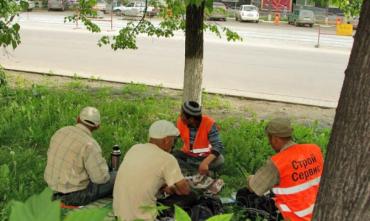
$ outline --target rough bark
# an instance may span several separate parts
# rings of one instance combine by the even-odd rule
[[[348,66],[345,72],[345,77],[341,93],[326,157],[323,175],[321,182],[313,219],[322,221],[337,220],[344,220],[359,221],[370,220],[370,0],[365,0],[362,7],[358,29],[356,34]]]
[[[202,87],[203,61],[203,30],[204,8],[204,1],[199,7],[195,5],[188,5],[186,11],[186,28],[185,32],[186,36],[185,41],[185,58],[184,79],[183,96],[183,100],[186,101],[192,100],[201,103]]]

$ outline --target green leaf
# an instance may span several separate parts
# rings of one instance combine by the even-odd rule
[[[212,12],[213,8],[213,0],[205,0],[205,8],[209,10],[209,12]]]
[[[47,187],[41,194],[32,196],[24,203],[18,202],[13,202],[10,217],[10,221],[41,221],[39,220],[46,221],[59,221],[61,216],[60,201],[52,201],[52,191]]]
[[[17,23],[13,25],[13,30],[14,28],[15,32],[18,32],[20,29],[20,25]]]
[[[7,164],[4,164],[0,166],[0,178],[8,178],[10,173],[10,172],[9,168]],[[0,71],[0,77],[3,77],[4,76],[5,79],[5,74],[3,76],[3,71],[1,69]]]
[[[187,213],[182,209],[179,207],[175,205],[175,220],[178,221],[191,221],[191,219]]]
[[[66,221],[103,221],[105,217],[106,217],[110,210],[107,208],[94,208],[92,209],[82,209],[69,213],[67,217],[63,220]]]
[[[10,185],[10,170],[7,164],[4,164],[0,166],[0,194],[2,194],[6,195]],[[0,87],[7,85],[5,73],[2,70],[0,65]],[[0,195],[0,199],[1,201],[3,197],[6,197]]]
[[[206,220],[207,221],[227,221],[231,220],[231,219],[233,215],[234,214],[222,214],[220,215],[214,216]]]

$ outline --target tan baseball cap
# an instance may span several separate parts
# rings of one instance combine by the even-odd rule
[[[94,107],[86,107],[82,109],[79,115],[80,120],[85,124],[92,127],[96,127],[100,125],[100,112]]]
[[[177,136],[179,135],[179,131],[178,130],[174,125],[174,124],[166,120],[158,120],[151,125],[149,129],[149,137],[151,138],[158,139],[162,139],[169,136]]]
[[[293,128],[292,128],[290,119],[287,117],[283,117],[279,116],[281,117],[276,117],[271,120],[267,125],[265,129],[266,133],[279,137],[290,137],[292,136]]]

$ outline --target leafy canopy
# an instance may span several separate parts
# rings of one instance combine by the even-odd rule
[[[101,38],[98,43],[99,46],[108,45],[114,50],[121,49],[137,49],[136,39],[139,34],[146,34],[147,36],[166,37],[166,38],[173,37],[176,31],[185,31],[185,21],[186,7],[189,5],[193,5],[200,6],[203,1],[205,1],[206,13],[212,13],[213,0],[167,0],[163,1],[157,0],[146,0],[145,4],[146,6],[143,14],[139,22],[133,21],[128,22],[126,26],[121,29],[118,34],[112,37],[106,35]],[[92,22],[90,18],[96,16],[96,11],[92,8],[96,4],[96,0],[80,0],[76,10],[76,14],[65,18],[65,22],[78,22],[80,19],[89,30],[93,32],[101,32],[100,28]],[[204,31],[208,31],[212,32],[221,38],[223,33],[228,41],[237,41],[242,39],[237,33],[227,28],[214,23],[203,23]],[[152,22],[145,19],[148,4],[151,5],[160,10],[159,11],[159,16],[162,20],[158,25],[154,25]]]
[[[4,47],[4,48],[10,45],[11,45],[14,50],[20,43],[20,37],[19,32],[20,28],[19,24],[18,24],[14,22],[14,18],[17,16],[20,11],[25,10],[28,8],[28,3],[24,1],[20,1],[20,3],[15,2],[17,1],[11,0],[0,0],[0,47]]]

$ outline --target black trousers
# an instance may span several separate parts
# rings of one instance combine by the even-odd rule
[[[169,207],[169,209],[160,212],[160,217],[173,217],[174,215],[174,205],[176,205],[180,207],[186,211],[189,211],[193,206],[197,204],[198,198],[197,200],[197,195],[193,192],[192,192],[188,195],[177,195],[175,194],[168,197],[164,199],[158,199],[157,202],[158,203],[163,205]]]
[[[244,215],[248,218],[254,218],[258,216],[261,217],[265,218],[269,220],[278,220],[280,219],[279,215],[278,210],[272,197],[273,196],[259,196],[245,188],[238,190],[236,197],[237,205],[243,209],[244,209]]]
[[[181,169],[183,174],[186,176],[190,176],[196,174],[198,170],[198,168],[201,163],[205,158],[206,157],[192,157],[186,154],[180,150],[174,150],[172,153],[173,155],[177,160]],[[222,168],[224,163],[224,159],[223,155],[219,155],[209,166],[209,170],[213,172],[213,173],[217,172],[218,174]]]

